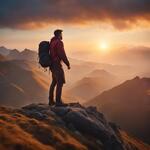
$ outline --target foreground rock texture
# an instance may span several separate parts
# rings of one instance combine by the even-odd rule
[[[20,109],[13,109],[4,107],[0,107],[0,150],[62,150],[148,150],[150,149],[149,145],[147,145],[140,141],[127,135],[127,133],[123,131],[113,123],[109,123],[101,113],[97,111],[95,107],[88,107],[86,108],[77,103],[73,103],[66,107],[51,107],[45,104],[32,104],[24,107]]]

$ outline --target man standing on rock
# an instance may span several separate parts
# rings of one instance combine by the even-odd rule
[[[54,36],[50,41],[50,54],[52,62],[50,69],[52,73],[52,81],[50,86],[49,95],[49,105],[53,105],[55,104],[54,97],[54,90],[56,85],[56,106],[64,106],[67,104],[64,104],[61,98],[62,93],[62,89],[63,85],[65,82],[65,77],[61,62],[63,61],[67,66],[69,70],[70,68],[70,64],[67,57],[64,49],[64,45],[62,39],[62,33],[63,31],[59,29],[58,29],[54,31]]]

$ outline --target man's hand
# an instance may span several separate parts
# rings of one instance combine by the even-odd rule
[[[70,64],[68,67],[68,70],[70,70]]]

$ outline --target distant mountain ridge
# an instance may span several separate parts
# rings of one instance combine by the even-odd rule
[[[105,91],[88,102],[86,105],[93,105],[98,107],[110,120],[115,122],[119,124],[125,129],[129,131],[136,136],[140,137],[145,141],[149,143],[150,143],[149,139],[150,135],[150,128],[149,130],[150,122],[150,78],[145,78],[135,77],[134,79],[128,80],[117,86],[109,90]]]
[[[123,47],[119,49],[113,50],[111,51],[113,52],[107,55],[103,57],[105,58],[101,58],[106,62],[111,62],[115,64],[128,65],[134,66],[137,70],[139,66],[144,69],[145,67],[145,70],[148,69],[148,68],[150,64],[150,60],[149,62],[150,56],[150,47],[139,46],[136,46],[132,47]]]
[[[114,75],[104,70],[100,69],[97,69],[89,73],[84,77],[80,80],[74,83],[70,89],[68,90],[68,94],[69,93],[78,99],[80,99],[84,102],[87,101],[96,96],[105,90],[111,88],[115,85],[119,84],[120,82],[117,76]]]
[[[10,49],[5,48],[7,47],[1,46],[0,49],[0,54],[5,56],[9,54],[10,50]]]
[[[12,59],[25,60],[33,61],[37,61],[38,57],[37,52],[27,49],[25,49],[21,52],[20,52],[16,50],[14,50],[10,51],[10,52],[7,56],[8,58],[12,60]]]
[[[33,61],[37,61],[38,55],[37,57],[37,52],[32,50],[28,49],[25,48],[24,50],[20,52],[20,51],[16,49],[11,49],[13,50],[9,49],[8,49],[2,46],[1,48],[0,46],[0,54],[5,56],[9,59],[12,60],[16,59],[17,60],[26,60]]]
[[[108,78],[108,77],[112,78],[116,78],[116,76],[109,72],[103,69],[95,69],[95,70],[88,74],[87,76],[92,77],[101,77],[106,78],[104,77]]]

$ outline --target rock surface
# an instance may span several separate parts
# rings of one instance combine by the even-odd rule
[[[150,147],[140,141],[133,138],[129,136],[123,131],[113,123],[109,123],[105,118],[103,114],[97,111],[96,107],[89,107],[85,108],[78,103],[73,103],[65,107],[59,107],[49,106],[45,104],[31,104],[24,107],[20,109],[13,109],[4,107],[0,107],[0,149],[3,150],[52,150],[50,149],[63,150],[148,150]]]

